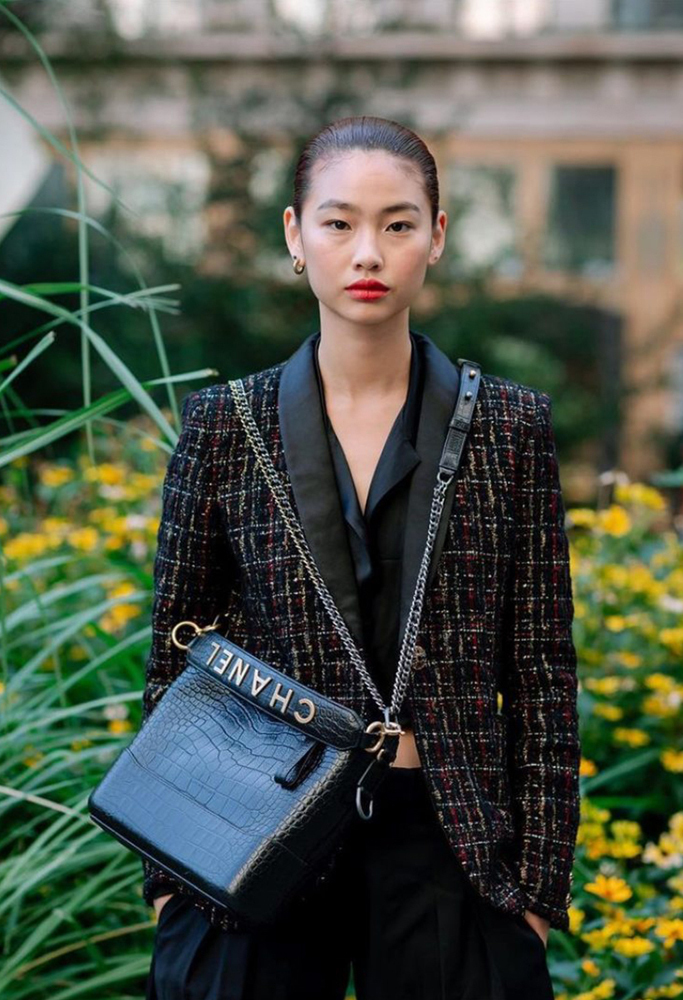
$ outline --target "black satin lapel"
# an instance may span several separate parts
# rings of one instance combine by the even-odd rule
[[[459,368],[426,335],[413,332],[424,348],[424,379],[422,400],[416,444],[416,448],[421,460],[412,475],[409,491],[403,557],[399,635],[399,650],[402,642],[407,619],[427,538],[429,515],[441,455],[449,422],[456,405],[460,379]],[[443,545],[453,500],[453,480],[447,491],[441,521],[433,547],[426,587],[426,593],[432,581]]]
[[[280,378],[278,400],[278,416],[285,461],[295,498],[301,524],[315,562],[338,608],[358,646],[362,647],[363,633],[358,592],[350,549],[324,422],[313,356],[317,331],[306,339],[283,366]]]

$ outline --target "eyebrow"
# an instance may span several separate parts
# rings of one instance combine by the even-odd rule
[[[381,210],[380,214],[387,214],[402,211],[413,211],[419,214],[421,213],[419,206],[409,201],[403,201],[386,207]],[[328,199],[317,207],[317,212],[329,208],[336,208],[352,212],[357,211],[357,207],[350,203],[334,199]]]

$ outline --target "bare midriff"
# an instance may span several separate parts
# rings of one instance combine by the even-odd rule
[[[391,765],[395,767],[421,767],[422,765],[417,749],[413,729],[403,725],[403,732],[399,738],[399,743],[395,760]]]

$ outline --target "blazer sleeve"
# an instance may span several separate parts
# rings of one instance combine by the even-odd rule
[[[146,722],[169,686],[185,667],[186,651],[177,648],[171,641],[171,630],[181,619],[209,625],[219,612],[225,610],[235,566],[219,510],[214,457],[218,436],[212,427],[211,414],[216,405],[205,389],[188,394],[183,403],[181,432],[167,467],[162,489],[162,507],[153,572],[154,590],[152,610],[152,642],[146,668],[142,707],[142,726]],[[188,891],[188,887],[146,859],[143,859],[143,897],[150,905],[156,896],[177,891]]]
[[[527,899],[527,908],[549,920],[551,927],[568,930],[574,856],[580,813],[579,770],[581,752],[577,703],[577,658],[572,636],[574,608],[565,515],[553,429],[551,397],[538,391],[535,420],[521,433],[524,440],[519,457],[515,545],[507,602],[507,618],[503,636],[504,649],[503,696],[510,732],[511,789],[516,831],[513,854],[520,886]]]

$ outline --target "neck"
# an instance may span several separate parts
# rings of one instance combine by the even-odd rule
[[[404,399],[409,383],[412,345],[408,328],[384,332],[379,327],[369,327],[330,331],[321,327],[320,340],[318,346],[318,365],[326,393],[330,393],[352,405],[369,399],[388,398],[397,395]]]

